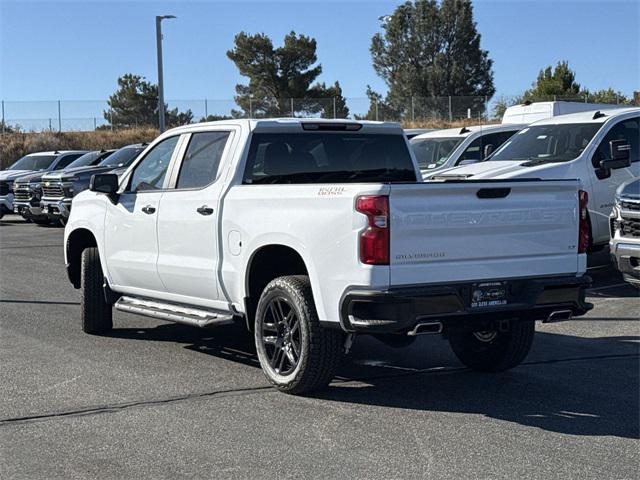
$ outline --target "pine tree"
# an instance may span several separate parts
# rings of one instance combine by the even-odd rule
[[[227,52],[228,58],[234,62],[241,74],[249,79],[248,85],[237,84],[235,100],[243,112],[233,111],[234,116],[270,117],[317,113],[327,114],[327,104],[331,104],[331,117],[333,113],[333,102],[328,98],[332,95],[339,95],[342,103],[341,89],[337,83],[332,87],[326,87],[324,83],[312,85],[322,71],[321,65],[317,64],[316,47],[316,40],[309,37],[291,32],[285,36],[283,46],[275,48],[270,38],[264,34],[249,35],[243,31],[235,36],[235,47]],[[343,114],[347,104],[343,104],[340,114]]]
[[[399,112],[406,118],[413,109],[423,109],[447,111],[450,105],[433,101],[434,97],[458,97],[452,107],[454,116],[465,115],[468,107],[476,114],[484,112],[484,97],[490,98],[495,92],[493,82],[492,61],[488,56],[488,52],[480,48],[480,35],[473,20],[473,10],[470,0],[443,0],[440,4],[434,0],[416,0],[407,2],[397,7],[393,14],[387,17],[383,27],[384,32],[375,34],[372,40],[370,49],[375,70],[388,86],[388,94],[386,101],[392,109]]]
[[[128,73],[118,78],[118,90],[109,97],[108,104],[111,110],[103,111],[104,118],[115,127],[123,128],[141,126],[158,126],[158,86],[149,82],[142,76]],[[165,112],[166,124],[171,127],[191,123],[193,119],[193,115],[190,109],[180,113],[176,107],[170,111],[165,103]]]

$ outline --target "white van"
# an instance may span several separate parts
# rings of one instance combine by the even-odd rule
[[[622,108],[610,110],[586,112],[560,116],[536,122],[520,131],[506,142],[487,161],[440,171],[428,179],[437,181],[529,178],[552,179],[580,179],[589,197],[589,216],[593,246],[607,245],[609,238],[609,215],[612,209],[616,190],[620,184],[634,177],[640,176],[640,108]]]
[[[437,130],[416,136],[409,140],[423,175],[429,175],[436,171],[457,166],[481,161],[493,152],[514,134],[526,125],[513,125],[496,124],[492,125],[474,126],[441,130]]]
[[[526,101],[522,104],[511,106],[506,109],[502,119],[502,124],[517,123],[524,123],[529,124],[541,120],[557,116],[588,111],[611,109],[619,108],[619,105],[561,101],[535,102]]]

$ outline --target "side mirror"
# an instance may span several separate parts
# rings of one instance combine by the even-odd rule
[[[610,150],[611,158],[615,160],[626,160],[630,158],[631,145],[629,144],[627,140],[621,139],[623,140],[614,140],[610,141]]]
[[[118,198],[119,180],[118,175],[109,173],[103,174],[95,174],[90,178],[89,190],[94,192],[106,194],[113,203],[116,204]]]
[[[625,168],[630,166],[630,144],[625,140],[612,140],[610,143],[610,159],[605,159],[600,161],[600,168],[607,170]]]
[[[490,156],[493,152],[494,150],[494,145],[492,144],[488,144],[484,146],[483,155],[483,160]]]

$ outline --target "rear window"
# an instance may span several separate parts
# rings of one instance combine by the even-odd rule
[[[113,152],[109,151],[104,152],[102,151],[92,151],[81,156],[68,165],[67,169],[71,169],[80,167],[96,165],[103,160]]]
[[[416,175],[411,157],[403,135],[371,134],[363,134],[339,132],[316,132],[312,133],[255,133],[252,138],[247,163],[245,168],[243,184],[290,184],[323,183],[391,182],[416,182]]]
[[[26,155],[17,161],[7,169],[10,170],[45,170],[51,165],[58,155]]]
[[[144,150],[144,147],[123,147],[115,152],[105,159],[100,163],[98,165],[102,167],[125,167],[131,164],[138,154]]]

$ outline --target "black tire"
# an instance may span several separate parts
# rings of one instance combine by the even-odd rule
[[[535,331],[535,321],[522,321],[512,322],[508,331],[502,332],[467,332],[453,333],[449,335],[449,342],[455,354],[464,365],[474,370],[495,372],[508,370],[520,364],[526,357],[531,347]]]
[[[57,220],[59,224],[63,227],[65,227],[67,222],[67,219],[63,217],[58,217]]]
[[[82,329],[85,333],[92,334],[103,334],[112,330],[112,306],[106,302],[104,294],[103,285],[104,279],[99,257],[99,253],[97,247],[89,247],[82,252],[81,261],[81,284],[82,296],[81,301]]]
[[[265,376],[280,391],[292,394],[300,394],[323,388],[333,379],[343,354],[344,337],[341,331],[322,328],[319,323],[308,276],[285,276],[274,279],[266,286],[258,303],[255,320],[255,338],[257,354]]]

